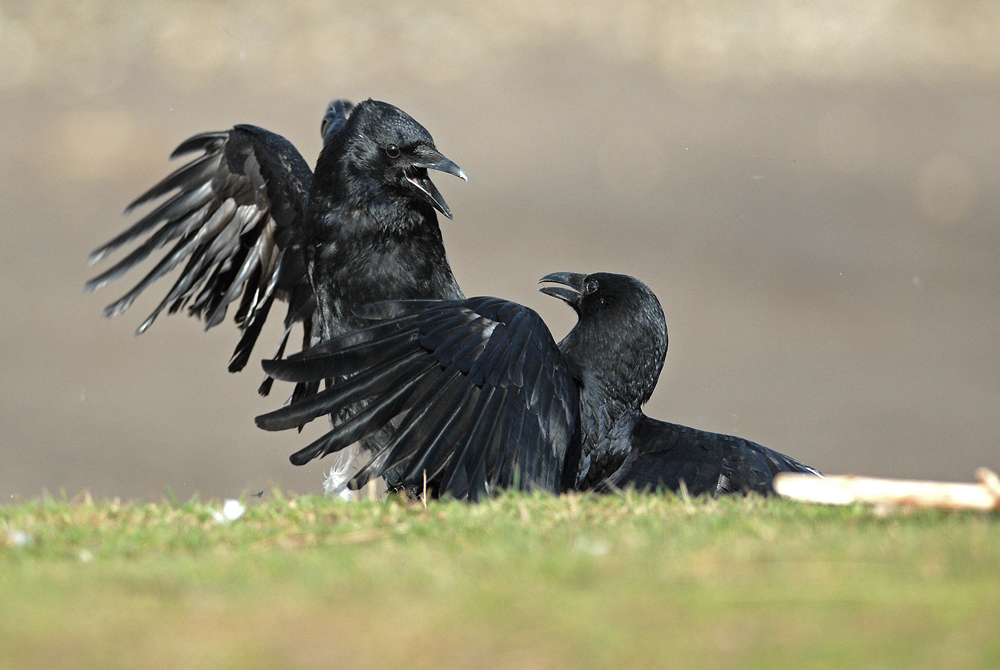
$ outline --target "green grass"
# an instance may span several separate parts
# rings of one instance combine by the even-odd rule
[[[685,501],[673,496],[626,494],[615,497],[506,496],[476,507],[452,502],[415,503],[399,500],[345,504],[316,497],[285,498],[276,490],[263,500],[249,499],[244,517],[221,525],[210,514],[220,503],[152,504],[46,500],[0,508],[0,668],[230,668],[244,670],[280,668],[1000,668],[1000,517],[987,515],[927,512],[877,514],[865,507],[831,508],[758,498]],[[18,547],[17,530],[31,539]]]

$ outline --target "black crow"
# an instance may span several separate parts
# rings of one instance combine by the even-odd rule
[[[691,494],[771,493],[774,474],[784,471],[821,474],[816,470],[782,454],[740,437],[711,433],[647,417],[640,409],[652,394],[665,360],[668,339],[665,318],[657,298],[642,282],[626,276],[552,273],[541,280],[560,285],[540,289],[545,293],[562,299],[576,311],[580,320],[559,345],[564,355],[582,372],[581,411],[584,435],[578,488],[605,487],[667,488],[678,491],[682,481]]]
[[[121,234],[93,252],[88,260],[93,264],[126,244],[145,237],[144,241],[116,265],[86,283],[86,290],[93,291],[118,278],[167,243],[174,245],[133,289],[105,309],[105,316],[121,315],[144,289],[183,262],[187,263],[169,293],[136,331],[142,333],[165,308],[172,313],[186,306],[190,314],[204,320],[206,330],[222,322],[229,304],[242,297],[235,315],[243,333],[228,367],[234,372],[244,367],[275,298],[289,302],[285,332],[275,357],[282,357],[293,323],[304,323],[304,346],[354,329],[362,323],[352,314],[355,307],[372,301],[409,298],[457,299],[463,297],[447,261],[435,210],[451,219],[451,211],[427,174],[436,169],[466,179],[465,173],[436,149],[431,135],[406,113],[386,103],[369,99],[355,106],[343,99],[329,105],[320,129],[325,143],[313,174],[299,152],[284,138],[257,126],[239,125],[228,131],[199,134],[180,144],[170,158],[201,150],[203,154],[164,179],[129,205],[125,212],[173,193],[168,199]],[[260,392],[266,394],[271,384],[267,378]]]
[[[332,431],[292,456],[297,466],[340,449],[396,419],[400,428],[348,484],[354,489],[392,469],[395,485],[420,490],[426,480],[431,493],[475,500],[504,487],[535,488],[556,492],[636,486],[678,490],[682,480],[690,493],[770,492],[773,475],[780,471],[817,472],[794,460],[741,438],[717,435],[648,418],[640,410],[655,388],[667,351],[667,326],[658,299],[642,282],[624,275],[556,273],[545,276],[542,291],[568,303],[578,313],[578,323],[557,346],[541,318],[529,308],[496,298],[443,301],[390,301],[361,308],[359,314],[381,322],[280,361],[264,361],[265,371],[276,378],[301,383],[333,376],[349,376],[345,384],[256,419],[259,426],[270,431],[290,428],[363,399],[370,402],[363,411],[340,417]]]

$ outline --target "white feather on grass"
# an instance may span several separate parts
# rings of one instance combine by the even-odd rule
[[[357,452],[352,446],[338,453],[331,464],[331,468],[325,475],[325,479],[323,483],[324,492],[327,497],[338,497],[343,500],[350,501],[355,499],[354,492],[347,488],[347,484],[350,478]]]

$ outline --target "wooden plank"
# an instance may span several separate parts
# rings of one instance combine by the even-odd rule
[[[979,484],[888,479],[841,475],[828,476],[821,478],[810,475],[791,473],[779,473],[774,480],[775,491],[782,496],[807,502],[836,505],[845,505],[855,503],[888,504],[906,506],[959,510],[972,510],[991,511],[1000,510],[1000,478],[994,473],[981,467],[976,473]]]

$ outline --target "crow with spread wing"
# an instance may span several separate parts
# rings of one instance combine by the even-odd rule
[[[558,346],[540,317],[527,307],[495,298],[442,301],[392,301],[361,307],[359,314],[377,323],[281,361],[264,361],[265,372],[277,379],[301,383],[342,376],[346,381],[313,397],[256,418],[259,426],[270,431],[291,428],[328,413],[337,416],[333,430],[290,457],[297,466],[338,450],[394,421],[399,427],[348,483],[356,490],[373,477],[390,474],[390,485],[477,501],[501,488],[540,489],[555,492],[623,487],[679,489],[682,480],[690,493],[770,492],[773,475],[780,471],[819,473],[791,458],[740,438],[714,434],[649,418],[640,410],[655,388],[667,351],[667,326],[658,299],[642,282],[624,275],[556,273],[543,277],[543,292],[569,303],[580,320]],[[364,409],[346,414],[340,410],[364,400]]]
[[[435,210],[451,219],[451,210],[427,174],[434,169],[466,179],[465,172],[438,151],[429,132],[406,113],[386,103],[368,99],[356,106],[340,99],[330,104],[321,126],[324,145],[313,173],[298,151],[285,138],[257,126],[239,125],[228,131],[199,134],[180,144],[171,157],[203,152],[131,203],[125,212],[170,195],[164,201],[122,233],[93,252],[88,261],[93,264],[132,242],[140,242],[129,254],[84,285],[91,292],[120,277],[163,247],[169,248],[145,277],[103,312],[110,317],[122,314],[147,287],[183,263],[183,267],[172,288],[136,332],[143,333],[165,308],[170,314],[184,308],[210,328],[222,321],[230,304],[239,301],[235,317],[243,333],[228,366],[234,372],[244,368],[275,299],[288,302],[284,334],[274,358],[282,358],[293,324],[303,323],[304,347],[365,325],[353,314],[356,307],[374,301],[393,299],[459,299],[463,296],[449,267]],[[319,387],[316,382],[297,388],[295,398],[308,395]],[[266,395],[272,380],[268,378],[259,390]]]

